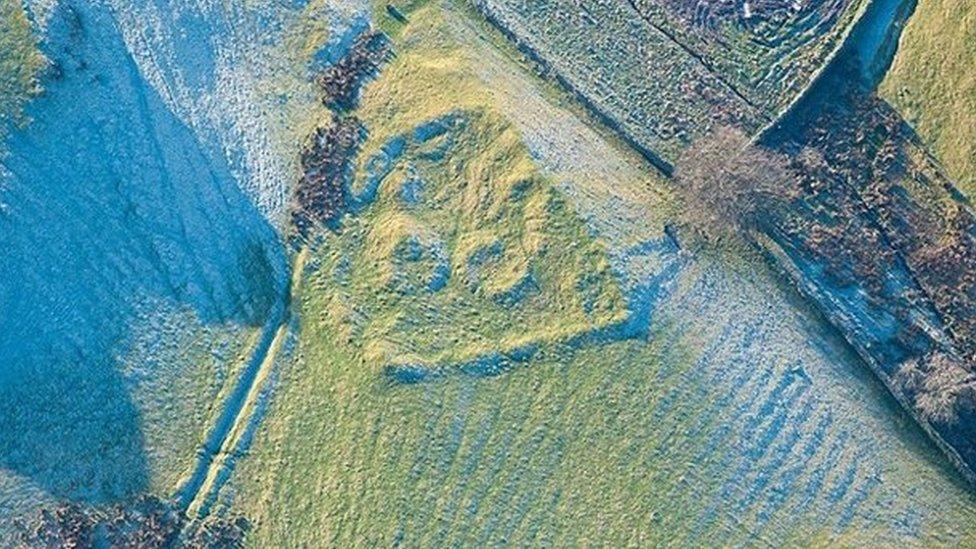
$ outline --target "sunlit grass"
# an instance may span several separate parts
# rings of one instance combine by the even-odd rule
[[[895,61],[881,87],[881,94],[896,106],[931,147],[960,187],[971,197],[976,193],[976,73],[973,69],[973,62],[976,57],[976,4],[953,0],[924,0],[919,2],[902,35]]]
[[[19,0],[0,0],[0,136],[3,132],[3,126],[12,121],[18,123],[23,122],[22,109],[27,100],[40,91],[37,75],[46,62],[38,48],[25,12]]]

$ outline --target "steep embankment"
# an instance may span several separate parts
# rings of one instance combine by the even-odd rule
[[[322,109],[306,71],[328,25],[351,17],[326,9],[310,21],[302,6],[208,5],[174,7],[142,2],[65,2],[28,2],[26,15],[8,12],[17,3],[3,2],[0,53],[4,139],[0,147],[0,240],[5,256],[0,265],[0,356],[2,360],[0,420],[0,534],[6,534],[11,518],[63,500],[99,507],[147,493],[168,497],[194,458],[218,395],[230,392],[234,365],[266,323],[279,324],[288,265],[278,231],[295,161],[294,138]],[[33,85],[22,72],[34,64],[28,37],[49,60],[38,75],[44,92],[23,103]],[[14,87],[24,116],[8,129],[9,85]],[[28,20],[35,34],[24,37]]]
[[[920,2],[901,36],[897,55],[880,88],[880,94],[908,120],[938,157],[951,177],[970,198],[976,197],[976,76],[972,68],[976,51],[976,5],[952,0],[925,0]]]
[[[389,55],[388,43],[384,34],[349,28],[350,39],[339,43],[331,52],[335,57],[314,81],[321,87],[322,103],[332,109],[327,118],[307,138],[300,154],[301,176],[294,186],[294,200],[287,230],[290,240],[296,245],[289,284],[282,290],[254,347],[232,390],[223,400],[220,413],[208,433],[189,476],[176,494],[178,508],[190,521],[191,529],[207,518],[224,485],[233,471],[237,459],[246,451],[267,407],[271,389],[269,381],[286,339],[296,325],[292,305],[299,292],[309,251],[306,237],[325,228],[336,229],[338,220],[356,205],[348,189],[348,177],[362,138],[360,125],[354,113],[362,85],[375,75]]]
[[[221,151],[206,145],[170,108],[133,60],[117,19],[107,7],[62,1],[36,21],[40,47],[51,64],[42,74],[43,93],[24,106],[26,124],[11,131],[3,141],[0,175],[0,241],[5,253],[0,269],[0,356],[5,364],[0,378],[3,466],[18,475],[4,476],[3,511],[15,514],[49,498],[100,504],[128,498],[147,490],[163,492],[191,455],[195,433],[205,420],[207,398],[226,371],[222,353],[232,357],[240,340],[265,318],[280,280],[283,257],[275,231],[244,193]]]

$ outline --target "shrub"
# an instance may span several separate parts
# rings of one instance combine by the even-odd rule
[[[747,136],[738,130],[727,127],[719,127],[707,136],[697,141],[680,156],[675,167],[675,176],[682,202],[679,221],[708,243],[717,244],[739,241],[749,231],[761,229],[771,216],[786,206],[796,195],[796,178],[788,169],[788,159],[782,155],[752,144]]]
[[[976,409],[976,374],[971,373],[965,365],[956,358],[945,353],[937,352],[922,361],[913,360],[902,366],[896,377],[896,384],[913,399],[917,413],[926,421],[939,424],[953,425],[963,412]]]

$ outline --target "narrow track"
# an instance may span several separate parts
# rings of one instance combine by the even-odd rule
[[[253,350],[247,365],[240,375],[233,391],[226,399],[222,412],[200,450],[192,473],[177,493],[176,498],[179,508],[192,523],[206,518],[221,488],[228,478],[235,462],[246,446],[246,435],[260,419],[260,398],[287,335],[292,319],[291,304],[300,287],[301,274],[308,255],[308,248],[302,248],[293,261],[291,278]]]

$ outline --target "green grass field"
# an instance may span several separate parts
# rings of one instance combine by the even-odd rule
[[[660,347],[625,341],[594,348],[573,349],[572,338],[624,319],[623,295],[611,275],[604,250],[534,164],[515,129],[496,108],[436,10],[428,10],[398,38],[407,45],[365,95],[361,112],[371,134],[361,156],[360,182],[398,139],[405,139],[404,151],[383,179],[374,202],[344,220],[340,235],[327,235],[309,262],[316,266],[302,292],[298,361],[284,367],[278,393],[250,459],[240,465],[237,504],[258,526],[248,541],[254,544],[319,545],[370,541],[387,544],[403,538],[430,543],[536,541],[543,524],[550,542],[579,543],[601,539],[629,543],[682,536],[680,527],[658,529],[681,515],[661,516],[639,529],[631,524],[634,515],[649,517],[666,501],[640,497],[656,482],[639,461],[623,459],[634,442],[621,435],[630,421],[649,426],[654,385],[646,382],[659,365]],[[500,377],[471,380],[458,365],[526,346],[538,347],[531,361]],[[420,365],[445,377],[423,387],[403,386],[384,376],[384,364]],[[618,476],[603,475],[608,455],[620,455]],[[429,139],[421,138],[432,120],[450,129]]]
[[[31,96],[39,92],[39,85],[37,81],[37,73],[44,65],[45,61],[38,49],[20,0],[0,0],[0,134],[3,130],[2,126],[10,121],[21,122],[22,107]]]
[[[880,93],[901,112],[929,145],[962,190],[971,197],[976,194],[976,73],[973,69],[973,60],[976,55],[976,4],[951,0],[920,0],[902,35],[895,60],[881,87]]]
[[[253,547],[387,545],[600,545],[623,546],[773,543],[799,545],[930,542],[952,536],[972,512],[959,488],[946,483],[934,454],[867,372],[834,371],[858,364],[842,352],[826,362],[804,344],[807,329],[786,323],[785,302],[766,301],[775,290],[756,265],[740,264],[723,284],[711,280],[697,266],[680,283],[670,321],[658,319],[646,339],[613,339],[581,344],[577,338],[613,326],[627,315],[622,288],[608,267],[611,245],[593,234],[576,202],[612,205],[593,209],[612,235],[617,221],[656,242],[664,214],[673,210],[658,179],[632,179],[612,146],[599,162],[575,158],[574,144],[590,139],[564,121],[552,127],[571,136],[544,161],[530,147],[567,113],[544,102],[551,91],[540,82],[541,96],[508,54],[476,45],[483,28],[460,19],[464,12],[415,2],[406,25],[381,17],[380,25],[394,37],[395,58],[366,89],[358,113],[369,132],[357,165],[353,207],[338,234],[322,232],[311,249],[297,301],[299,323],[296,345],[275,371],[273,398],[253,443],[221,496],[221,508],[247,516],[253,525],[247,541]],[[486,357],[530,346],[534,353],[495,377],[470,367]],[[388,374],[397,364],[434,374],[420,383]],[[807,393],[795,361],[810,369],[815,389]],[[552,179],[542,162],[561,167],[567,181]],[[638,221],[616,219],[636,203]],[[625,249],[641,246],[624,233]]]

